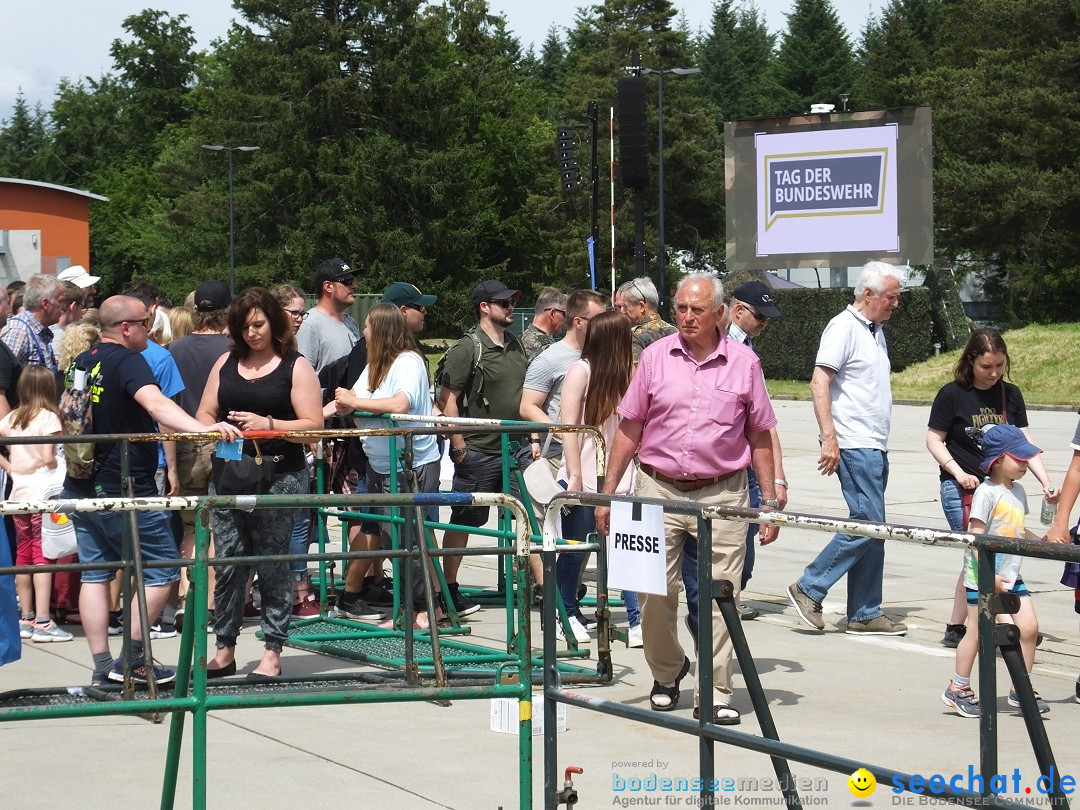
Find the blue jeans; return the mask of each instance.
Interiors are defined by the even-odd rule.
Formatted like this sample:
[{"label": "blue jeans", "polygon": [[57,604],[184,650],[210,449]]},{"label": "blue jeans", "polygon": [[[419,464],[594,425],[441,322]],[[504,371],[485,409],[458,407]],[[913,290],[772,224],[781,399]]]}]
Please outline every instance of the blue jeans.
[{"label": "blue jeans", "polygon": [[[797,585],[809,597],[820,603],[833,585],[847,573],[848,578],[847,613],[849,621],[867,622],[881,615],[882,585],[884,558],[884,541],[860,536],[836,534],[804,572]],[[843,496],[849,506],[849,518],[880,523],[885,523],[884,492],[888,481],[889,466],[887,452],[871,449],[842,449],[838,471]]]},{"label": "blue jeans", "polygon": [[640,610],[638,596],[636,592],[630,591],[622,591],[622,597],[626,608],[628,623],[631,628],[640,625]]},{"label": "blue jeans", "polygon": [[[565,552],[557,554],[556,565],[556,585],[568,615],[582,619],[577,600],[577,592],[580,573],[587,560],[588,554],[573,552]],[[590,533],[595,532],[595,520],[593,507],[579,506],[571,506],[563,517],[563,534],[566,538],[584,542]]]},{"label": "blue jeans", "polygon": [[[683,545],[682,573],[689,616],[689,627],[693,638],[697,638],[698,575],[697,568],[697,549],[696,539]],[[755,559],[755,547],[760,528],[758,524],[750,523],[747,528],[746,541],[746,554],[740,587],[744,590],[751,577]],[[762,501],[760,486],[752,468],[747,468],[749,500],[749,508],[759,509]]]},{"label": "blue jeans", "polygon": [[963,519],[962,495],[964,491],[960,484],[952,478],[940,482],[940,498],[943,511],[949,525],[953,531],[965,531]]}]

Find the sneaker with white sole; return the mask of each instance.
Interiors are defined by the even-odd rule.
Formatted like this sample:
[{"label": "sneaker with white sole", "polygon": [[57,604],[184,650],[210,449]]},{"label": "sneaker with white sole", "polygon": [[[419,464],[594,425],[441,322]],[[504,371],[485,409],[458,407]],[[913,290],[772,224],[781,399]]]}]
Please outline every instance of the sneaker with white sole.
[{"label": "sneaker with white sole", "polygon": [[109,636],[114,636],[121,635],[123,632],[122,611],[109,611],[108,626],[107,632]]},{"label": "sneaker with white sole", "polygon": [[357,620],[381,619],[385,612],[371,606],[357,594],[345,591],[338,595],[333,613],[339,617]]},{"label": "sneaker with white sole", "polygon": [[942,694],[940,699],[946,705],[955,710],[959,716],[969,718],[976,718],[980,716],[979,700],[969,685],[962,687],[958,687],[950,680],[946,690]]},{"label": "sneaker with white sole", "polygon": [[643,648],[642,626],[639,624],[629,628],[627,636],[628,640],[626,645],[630,648]]},{"label": "sneaker with white sole", "polygon": [[[568,620],[569,625],[574,636],[579,643],[589,643],[592,639],[588,631],[585,627],[575,616],[571,616]],[[565,640],[565,636],[561,622],[556,622],[556,637],[560,640]]]},{"label": "sneaker with white sole", "polygon": [[36,643],[64,642],[71,641],[74,637],[72,634],[60,628],[54,621],[51,620],[45,625],[34,624],[31,640]]},{"label": "sneaker with white sole", "polygon": [[[131,663],[131,680],[138,685],[148,684],[149,672],[145,659],[140,659]],[[169,684],[175,681],[176,674],[174,669],[160,666],[153,666],[153,674],[155,681],[158,686]],[[118,658],[107,676],[110,681],[123,683],[124,679],[124,662]]]},{"label": "sneaker with white sole", "polygon": [[150,632],[150,639],[167,639],[177,637],[177,631],[174,624],[162,622],[151,625]]},{"label": "sneaker with white sole", "polygon": [[[1041,697],[1038,691],[1034,691],[1034,696],[1039,713],[1046,713],[1050,711],[1050,707]],[[1011,707],[1020,708],[1020,702],[1017,694],[1015,688],[1010,690],[1008,697],[1008,703]]]},{"label": "sneaker with white sole", "polygon": [[848,620],[846,632],[850,634],[861,635],[886,635],[897,636],[906,634],[908,627],[904,624],[893,620],[883,614],[865,622]]},{"label": "sneaker with white sole", "polygon": [[788,596],[800,619],[810,627],[819,631],[823,630],[825,625],[822,616],[822,605],[803,592],[797,583],[792,583],[787,590]]},{"label": "sneaker with white sole", "polygon": [[31,620],[20,619],[19,625],[20,631],[20,638],[26,640],[31,639],[33,634],[34,626],[34,622]]}]

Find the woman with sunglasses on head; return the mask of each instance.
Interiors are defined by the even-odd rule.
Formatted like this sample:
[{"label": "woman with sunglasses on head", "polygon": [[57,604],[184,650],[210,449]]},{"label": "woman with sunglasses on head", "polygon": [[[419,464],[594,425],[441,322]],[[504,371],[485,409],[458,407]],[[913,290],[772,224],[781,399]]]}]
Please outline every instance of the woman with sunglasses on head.
[{"label": "woman with sunglasses on head", "polygon": [[[367,345],[367,364],[353,388],[336,388],[337,413],[344,415],[359,411],[375,414],[406,414],[432,416],[432,405],[427,364],[417,347],[415,337],[399,307],[392,303],[380,303],[370,310],[362,333]],[[415,435],[412,442],[413,455],[411,472],[415,474],[415,486],[417,492],[437,492],[439,488],[441,459],[436,435]],[[391,466],[400,461],[391,457],[389,436],[369,436],[361,439],[367,458],[367,481],[371,493],[389,492]],[[418,609],[423,608],[422,570],[415,569],[413,600]],[[429,616],[418,610],[417,626],[424,629],[429,625]],[[404,492],[407,486],[406,471],[399,469],[399,485]],[[359,421],[360,427],[383,427],[384,423]],[[404,444],[404,437],[397,437],[399,452]],[[434,589],[438,591],[438,580],[432,576]],[[441,611],[436,608],[436,619],[441,618]]]},{"label": "woman with sunglasses on head", "polygon": [[[1021,429],[1028,440],[1032,442],[1023,395],[1017,386],[1004,380],[1011,373],[1007,347],[1000,333],[990,328],[980,328],[972,332],[954,368],[954,379],[939,390],[931,407],[926,443],[927,448],[939,467],[941,506],[952,531],[965,531],[974,491],[982,481],[984,475],[979,466],[982,460],[978,437],[970,434],[992,424],[1011,424]],[[962,571],[955,590],[951,615],[941,644],[954,649],[965,635],[968,611]],[[1037,456],[1029,462],[1029,467],[1050,502],[1057,500],[1041,458]]]},{"label": "woman with sunglasses on head", "polygon": [[[317,430],[323,426],[319,383],[311,364],[297,352],[293,330],[284,308],[269,291],[254,287],[240,294],[228,307],[227,324],[234,347],[216,362],[209,375],[197,417],[207,425],[222,418],[244,430]],[[286,554],[299,509],[223,510],[211,512],[217,557]],[[287,637],[292,604],[288,563],[271,562],[255,565],[258,572],[265,648],[261,660],[248,680],[271,681],[281,676],[280,652]],[[243,616],[248,566],[218,566],[215,593],[216,656],[207,666],[207,677],[222,677],[236,672],[235,648]],[[302,439],[245,440],[241,451],[248,456],[279,457],[268,494],[298,494],[307,490],[308,478]],[[210,495],[217,494],[212,481]]]}]

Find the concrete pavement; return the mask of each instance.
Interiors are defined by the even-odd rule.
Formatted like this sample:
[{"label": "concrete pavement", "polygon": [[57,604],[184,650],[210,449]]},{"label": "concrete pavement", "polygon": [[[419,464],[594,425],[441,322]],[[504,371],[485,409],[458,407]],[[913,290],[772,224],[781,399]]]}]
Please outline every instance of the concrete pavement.
[{"label": "concrete pavement", "polygon": [[[953,652],[939,645],[961,560],[960,550],[890,543],[886,555],[885,608],[912,628],[905,638],[860,638],[844,635],[844,581],[825,600],[826,634],[803,630],[784,591],[829,538],[819,532],[784,531],[776,543],[759,551],[756,570],[744,598],[764,612],[762,618],[745,626],[782,740],[922,775],[965,773],[978,756],[978,724],[953,715],[938,701],[953,666]],[[401,808],[516,808],[519,755],[516,736],[489,732],[489,702],[460,700],[445,708],[425,703],[219,712],[209,715],[209,807],[290,806],[309,803]],[[132,717],[0,723],[0,795],[17,799],[18,807],[147,807],[158,803],[168,729]],[[697,741],[693,737],[569,708],[567,731],[560,735],[560,768],[576,764],[585,770],[576,780],[582,808],[605,807],[636,797],[660,799],[659,804],[687,804],[688,793],[646,793],[615,789],[622,779],[693,778],[697,772]],[[1047,639],[1036,656],[1035,684],[1053,709],[1044,719],[1062,773],[1080,777],[1075,728],[1080,708],[1073,698],[1080,654],[1072,593],[1058,584],[1062,564],[1028,559],[1023,568]],[[923,444],[928,407],[895,407],[886,508],[891,523],[946,528],[937,498],[937,471]],[[792,511],[846,516],[837,481],[816,473],[816,430],[809,402],[777,402]],[[25,646],[23,660],[0,669],[0,690],[88,682],[90,660],[78,627],[75,642]],[[717,774],[737,780],[727,803],[779,804],[780,792],[765,786],[773,771],[766,756],[718,745]],[[1028,800],[1037,803],[1036,769],[1021,719],[1008,711],[1004,699],[1007,677],[999,664],[1001,771],[1019,770],[1021,787],[1033,787]],[[642,652],[615,646],[615,684],[584,690],[609,699],[646,707],[651,680]],[[1075,414],[1032,410],[1032,432],[1057,483],[1068,465]],[[794,774],[811,782],[803,794],[818,805],[847,807],[854,803],[842,775],[794,764]],[[287,649],[284,663],[288,675],[349,672],[354,663]],[[505,628],[502,611],[488,608],[471,617],[474,637],[498,646]],[[494,583],[494,559],[466,558],[462,578],[468,585]],[[242,672],[254,668],[261,645],[245,630],[237,650]],[[190,807],[190,741],[181,770],[177,807]],[[534,806],[543,807],[541,738],[535,737]],[[882,785],[860,806],[888,806],[906,799]],[[759,733],[748,698],[743,690],[736,694],[745,733]],[[155,642],[156,655],[167,663],[175,659],[177,640]],[[690,717],[692,680],[686,679],[678,715]]]}]

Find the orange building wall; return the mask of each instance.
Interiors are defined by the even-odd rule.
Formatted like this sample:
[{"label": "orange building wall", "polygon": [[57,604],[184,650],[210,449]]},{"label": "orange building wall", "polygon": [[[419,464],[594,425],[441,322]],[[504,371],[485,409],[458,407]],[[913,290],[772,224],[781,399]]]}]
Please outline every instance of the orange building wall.
[{"label": "orange building wall", "polygon": [[41,257],[70,256],[72,265],[79,264],[89,269],[89,232],[88,215],[90,198],[53,189],[0,182],[0,229],[13,230],[37,230],[41,232]]}]

